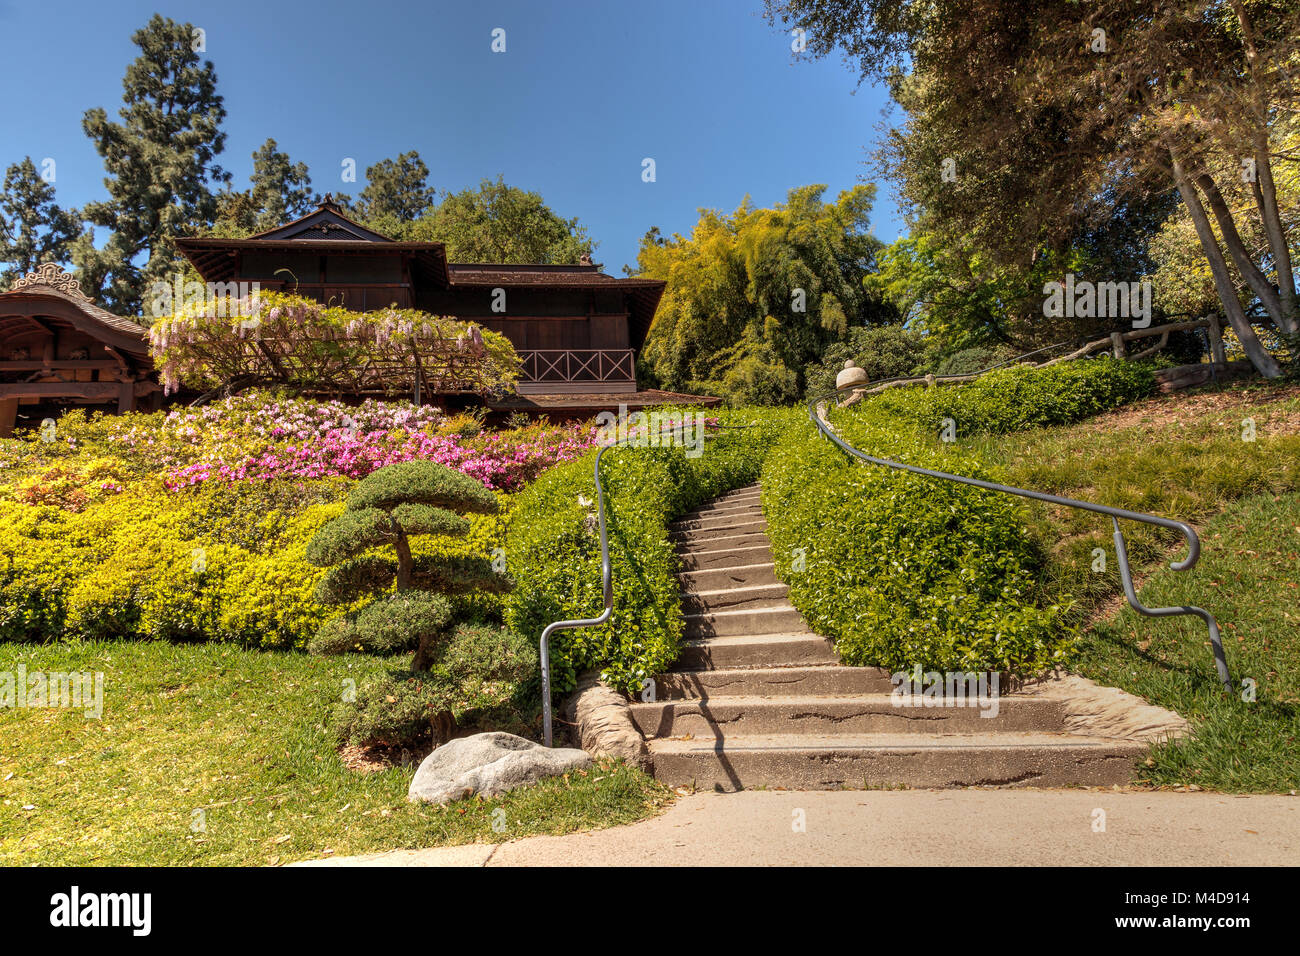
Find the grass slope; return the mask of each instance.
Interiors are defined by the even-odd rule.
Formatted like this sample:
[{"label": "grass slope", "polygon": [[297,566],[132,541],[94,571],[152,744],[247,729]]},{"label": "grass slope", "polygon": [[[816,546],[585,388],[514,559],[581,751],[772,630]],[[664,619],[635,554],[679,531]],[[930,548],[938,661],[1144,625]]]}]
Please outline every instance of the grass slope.
[{"label": "grass slope", "polygon": [[[0,711],[0,865],[264,865],[326,855],[510,839],[535,834],[557,834],[639,820],[666,804],[670,793],[645,775],[616,763],[553,779],[495,800],[470,800],[443,808],[406,802],[412,767],[363,774],[346,769],[321,726],[325,710],[347,681],[380,672],[388,662],[369,657],[322,658],[296,653],[239,650],[230,646],[107,642],[48,646],[0,644],[0,670],[101,671],[105,674],[103,719],[86,719],[81,711],[26,708]],[[493,830],[495,809],[504,808],[504,829]]]},{"label": "grass slope", "polygon": [[1300,578],[1300,494],[1262,496],[1242,500],[1201,528],[1206,550],[1192,575],[1164,570],[1154,573],[1138,595],[1147,606],[1198,605],[1211,610],[1220,621],[1230,668],[1236,681],[1253,681],[1255,700],[1227,695],[1217,683],[1205,627],[1198,618],[1182,617],[1155,622],[1127,608],[1087,634],[1078,670],[1101,683],[1119,687],[1178,712],[1192,721],[1196,732],[1190,739],[1154,748],[1141,773],[1152,784],[1244,792],[1293,791],[1300,787]]}]

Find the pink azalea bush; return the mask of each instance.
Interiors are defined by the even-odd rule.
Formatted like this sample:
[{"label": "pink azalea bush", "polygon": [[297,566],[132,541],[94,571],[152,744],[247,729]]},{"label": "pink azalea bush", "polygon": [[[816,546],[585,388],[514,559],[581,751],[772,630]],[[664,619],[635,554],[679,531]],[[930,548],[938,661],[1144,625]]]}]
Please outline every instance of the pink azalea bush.
[{"label": "pink azalea bush", "polygon": [[167,415],[160,428],[134,428],[117,439],[131,447],[158,443],[173,452],[166,456],[165,486],[171,491],[212,481],[233,482],[288,478],[299,480],[341,477],[359,479],[388,464],[424,458],[452,467],[482,482],[490,490],[517,491],[548,467],[577,457],[595,442],[594,427],[538,425],[470,437],[436,432],[444,417],[440,409],[370,400],[355,408],[342,403],[273,398],[254,393],[199,408],[174,411]]},{"label": "pink azalea bush", "polygon": [[316,479],[340,476],[359,479],[386,465],[417,459],[430,460],[470,475],[491,490],[517,491],[548,467],[577,458],[594,443],[594,430],[584,426],[533,427],[516,433],[496,433],[469,439],[425,432],[369,432],[335,429],[297,441],[266,446],[251,454],[233,457],[215,456],[172,470],[164,480],[169,490],[215,480],[230,482],[265,480],[277,478]]}]

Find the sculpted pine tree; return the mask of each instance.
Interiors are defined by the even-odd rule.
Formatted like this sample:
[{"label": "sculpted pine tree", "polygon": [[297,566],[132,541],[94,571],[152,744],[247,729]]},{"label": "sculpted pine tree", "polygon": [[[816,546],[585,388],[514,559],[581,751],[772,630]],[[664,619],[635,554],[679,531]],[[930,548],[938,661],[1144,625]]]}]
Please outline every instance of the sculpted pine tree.
[{"label": "sculpted pine tree", "polygon": [[[413,650],[412,672],[429,671],[452,634],[453,616],[450,595],[481,591],[500,593],[508,588],[506,579],[494,572],[488,560],[469,558],[413,558],[410,538],[427,534],[463,536],[471,529],[466,513],[492,514],[499,510],[496,498],[477,481],[447,467],[421,460],[386,466],[359,482],[350,495],[344,512],[321,528],[308,545],[307,558],[313,565],[330,567],[315,592],[322,603],[349,604],[370,596],[363,606],[322,625],[308,647],[318,655],[359,651],[388,655]],[[437,735],[444,738],[451,726],[450,713],[430,714]],[[391,547],[395,560],[374,551]]]}]

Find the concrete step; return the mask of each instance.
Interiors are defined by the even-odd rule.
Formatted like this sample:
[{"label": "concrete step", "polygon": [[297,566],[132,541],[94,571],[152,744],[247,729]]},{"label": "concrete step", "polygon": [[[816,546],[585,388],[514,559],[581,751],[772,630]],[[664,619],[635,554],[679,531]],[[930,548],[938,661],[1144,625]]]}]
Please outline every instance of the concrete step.
[{"label": "concrete step", "polygon": [[701,506],[683,517],[700,517],[717,516],[745,512],[761,512],[761,506],[758,497],[751,499],[739,499],[732,501],[719,501]]},{"label": "concrete step", "polygon": [[787,696],[887,694],[893,689],[889,671],[881,668],[835,666],[830,664],[816,666],[677,671],[658,675],[654,678],[656,699],[663,701],[701,699],[710,699],[722,696],[757,696],[770,698]]},{"label": "concrete step", "polygon": [[819,635],[802,630],[788,632],[738,636],[714,637],[684,641],[676,667],[680,671],[751,668],[776,668],[839,663],[832,642]]},{"label": "concrete step", "polygon": [[806,631],[806,624],[797,610],[785,602],[783,606],[735,610],[713,611],[701,613],[688,613],[684,615],[685,637],[689,639],[716,637],[762,635]]},{"label": "concrete step", "polygon": [[693,592],[682,592],[681,599],[683,609],[687,614],[742,610],[750,610],[791,607],[788,600],[788,586],[780,582],[776,583]]},{"label": "concrete step", "polygon": [[754,508],[720,514],[710,514],[695,516],[687,516],[669,525],[669,531],[713,530],[720,528],[728,528],[761,522],[766,526],[766,521],[760,509]]},{"label": "concrete step", "polygon": [[693,594],[734,587],[741,588],[780,583],[774,573],[774,564],[769,562],[740,566],[681,572],[678,577],[684,591]]},{"label": "concrete step", "polygon": [[705,529],[669,531],[670,540],[693,547],[699,546],[701,542],[722,541],[732,542],[737,538],[745,536],[755,536],[766,541],[767,522],[762,519],[725,524],[725,526]]},{"label": "concrete step", "polygon": [[893,734],[817,735],[812,734],[754,735],[651,740],[648,744],[657,779],[670,785],[729,791],[758,787],[821,789],[888,787],[1030,786],[1034,787],[1105,786],[1127,783],[1132,777],[1136,761],[1147,752],[1147,744],[1065,734],[1008,732],[961,735]]},{"label": "concrete step", "polygon": [[971,706],[926,708],[900,706],[889,693],[849,696],[722,696],[699,700],[634,703],[631,708],[634,722],[645,737],[715,736],[733,740],[739,736],[771,734],[860,734],[883,733],[972,734],[1018,731],[1064,732],[1065,715],[1063,702],[1039,697],[1008,696],[987,702],[984,710],[972,699]]},{"label": "concrete step", "polygon": [[689,571],[710,570],[751,564],[757,562],[772,562],[772,556],[766,535],[759,535],[740,545],[724,543],[716,546],[713,542],[705,550],[679,549],[679,556],[684,570]]}]

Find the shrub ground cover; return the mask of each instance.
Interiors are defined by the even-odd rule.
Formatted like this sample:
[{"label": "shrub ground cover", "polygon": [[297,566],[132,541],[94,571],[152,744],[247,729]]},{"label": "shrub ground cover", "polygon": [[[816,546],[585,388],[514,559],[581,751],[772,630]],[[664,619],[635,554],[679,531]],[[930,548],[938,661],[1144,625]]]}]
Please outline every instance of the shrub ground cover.
[{"label": "shrub ground cover", "polygon": [[[1033,601],[1036,556],[1024,541],[1020,509],[1014,498],[991,495],[974,488],[859,462],[818,436],[806,418],[776,446],[763,469],[763,500],[777,573],[790,586],[790,599],[817,633],[833,638],[845,663],[903,669],[1034,671],[1066,662],[1073,643],[1058,606]],[[888,412],[869,404],[834,417],[846,441],[877,456],[974,477],[989,477],[988,467],[978,456],[931,441],[915,423],[895,421]]]},{"label": "shrub ground cover", "polygon": [[[601,461],[616,602],[611,621],[604,626],[556,632],[551,639],[552,685],[557,694],[572,689],[579,671],[600,668],[608,681],[625,690],[639,689],[644,679],[668,668],[676,658],[683,625],[676,573],[680,566],[668,537],[668,523],[700,503],[758,478],[767,449],[798,415],[798,410],[741,409],[721,413],[717,435],[706,442],[700,457],[689,457],[682,447],[634,447],[610,449]],[[594,450],[581,459],[550,470],[517,497],[506,539],[507,563],[516,588],[507,605],[507,621],[517,632],[537,638],[552,621],[596,616],[603,606],[599,540],[595,515]]]},{"label": "shrub ground cover", "polygon": [[[0,640],[46,640],[72,636],[231,641],[250,646],[301,647],[330,612],[311,598],[321,572],[305,561],[305,544],[322,524],[336,517],[354,480],[389,462],[423,459],[446,464],[493,490],[516,489],[546,469],[582,453],[593,441],[591,427],[534,425],[490,434],[404,403],[367,402],[358,408],[254,394],[197,409],[118,417],[69,414],[52,431],[0,443]],[[504,516],[473,516],[468,537],[423,536],[415,546],[417,558],[486,557],[503,542]],[[500,601],[489,595],[463,598],[472,618],[500,618]]]}]

